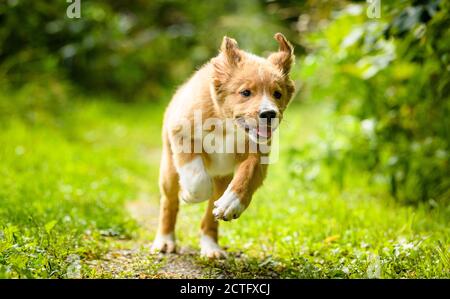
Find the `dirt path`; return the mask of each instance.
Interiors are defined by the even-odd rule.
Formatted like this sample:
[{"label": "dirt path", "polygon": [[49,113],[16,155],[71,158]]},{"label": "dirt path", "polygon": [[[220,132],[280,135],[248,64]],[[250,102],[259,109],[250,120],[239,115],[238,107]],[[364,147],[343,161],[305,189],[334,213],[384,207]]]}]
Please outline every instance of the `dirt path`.
[{"label": "dirt path", "polygon": [[[197,261],[197,252],[191,248],[185,247],[180,247],[177,254],[157,254],[159,255],[150,254],[151,236],[147,233],[143,233],[138,236],[130,240],[121,240],[113,241],[111,250],[100,260],[91,261],[87,263],[91,268],[95,270],[96,276],[116,278],[202,278],[204,271]],[[157,224],[158,214],[158,207],[155,207],[151,202],[148,194],[141,193],[138,200],[132,201],[127,204],[127,209],[131,215],[141,227],[143,232],[154,230]]]}]

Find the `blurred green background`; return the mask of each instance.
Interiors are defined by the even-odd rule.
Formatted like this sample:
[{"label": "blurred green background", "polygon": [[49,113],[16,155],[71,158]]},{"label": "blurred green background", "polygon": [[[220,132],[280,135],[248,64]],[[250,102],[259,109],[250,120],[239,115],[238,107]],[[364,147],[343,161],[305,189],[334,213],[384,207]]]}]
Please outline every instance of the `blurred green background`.
[{"label": "blurred green background", "polygon": [[[280,174],[299,192],[327,192],[329,198],[345,197],[350,192],[377,196],[377,201],[391,203],[410,211],[398,224],[418,214],[423,216],[423,224],[432,236],[436,230],[440,248],[436,253],[441,264],[431,274],[425,271],[415,275],[396,272],[399,276],[424,277],[448,276],[448,224],[450,220],[449,124],[450,60],[450,3],[443,0],[381,1],[379,18],[368,18],[366,1],[223,0],[207,1],[191,0],[81,1],[81,19],[71,19],[66,16],[67,2],[61,1],[4,0],[0,4],[0,210],[2,230],[0,237],[0,273],[6,277],[64,277],[68,267],[67,256],[74,253],[88,260],[108,250],[99,245],[105,236],[133,236],[137,225],[121,207],[134,193],[139,194],[143,180],[152,185],[147,191],[157,200],[156,178],[158,157],[149,166],[140,159],[152,155],[152,147],[158,152],[160,123],[164,107],[179,84],[217,53],[223,35],[234,36],[241,48],[263,56],[275,50],[274,32],[283,32],[295,46],[296,62],[291,74],[298,88],[285,126],[290,133],[282,141],[285,170]],[[87,197],[86,187],[94,184],[97,190]],[[108,179],[101,191],[97,188],[103,178]],[[290,194],[292,205],[298,204],[295,195]],[[328,272],[321,272],[326,277],[334,276]],[[93,233],[86,238],[86,229]]]}]

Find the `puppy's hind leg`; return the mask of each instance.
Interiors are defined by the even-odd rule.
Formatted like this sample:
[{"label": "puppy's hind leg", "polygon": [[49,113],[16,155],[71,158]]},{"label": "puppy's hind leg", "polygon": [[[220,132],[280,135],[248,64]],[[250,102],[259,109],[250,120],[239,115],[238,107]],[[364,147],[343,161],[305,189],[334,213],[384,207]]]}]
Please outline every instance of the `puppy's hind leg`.
[{"label": "puppy's hind leg", "polygon": [[207,209],[203,217],[201,224],[201,237],[200,239],[201,255],[210,258],[221,258],[226,257],[226,253],[218,244],[218,221],[214,217],[212,211],[214,207],[214,201],[221,197],[225,191],[232,178],[231,175],[230,177],[214,178],[214,189],[213,196],[209,199]]},{"label": "puppy's hind leg", "polygon": [[151,252],[155,253],[160,252],[164,252],[171,253],[176,251],[175,234],[174,232],[179,205],[178,195],[179,189],[178,176],[168,144],[164,142],[161,162],[159,183],[161,195],[160,206],[160,211],[158,228],[156,237],[151,248]]}]

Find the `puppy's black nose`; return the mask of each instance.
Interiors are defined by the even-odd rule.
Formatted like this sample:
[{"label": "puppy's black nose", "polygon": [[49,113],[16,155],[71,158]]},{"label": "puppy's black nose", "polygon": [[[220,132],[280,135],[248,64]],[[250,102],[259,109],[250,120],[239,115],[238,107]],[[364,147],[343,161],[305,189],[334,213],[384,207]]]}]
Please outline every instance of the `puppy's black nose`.
[{"label": "puppy's black nose", "polygon": [[261,112],[260,111],[259,117],[262,119],[266,119],[268,124],[269,123],[270,123],[272,119],[276,118],[277,116],[277,112],[274,110],[266,110]]}]

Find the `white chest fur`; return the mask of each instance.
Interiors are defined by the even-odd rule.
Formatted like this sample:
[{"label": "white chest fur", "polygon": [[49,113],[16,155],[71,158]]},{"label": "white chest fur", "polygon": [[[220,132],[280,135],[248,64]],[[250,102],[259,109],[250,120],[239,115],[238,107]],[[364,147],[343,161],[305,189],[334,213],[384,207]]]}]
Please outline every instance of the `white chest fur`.
[{"label": "white chest fur", "polygon": [[[207,163],[206,170],[211,177],[224,176],[233,174],[236,164],[236,153],[237,143],[245,142],[238,138],[235,130],[234,123],[226,122],[219,126],[212,132],[204,132],[203,141],[204,148],[208,148],[211,150],[207,150],[209,163]],[[214,146],[207,146],[210,144],[214,144]]]},{"label": "white chest fur", "polygon": [[208,155],[210,160],[206,169],[208,173],[211,177],[224,176],[232,174],[236,165],[235,154],[233,153],[211,153]]}]

